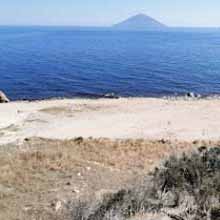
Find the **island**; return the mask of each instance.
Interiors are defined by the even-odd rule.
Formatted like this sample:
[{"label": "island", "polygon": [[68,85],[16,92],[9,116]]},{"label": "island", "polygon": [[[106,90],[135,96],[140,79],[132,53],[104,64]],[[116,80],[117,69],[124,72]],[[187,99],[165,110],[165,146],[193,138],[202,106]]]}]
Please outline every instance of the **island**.
[{"label": "island", "polygon": [[134,16],[133,16],[123,21],[112,26],[113,29],[122,30],[136,30],[140,31],[147,30],[163,30],[169,28],[166,25],[144,14],[139,14]]}]

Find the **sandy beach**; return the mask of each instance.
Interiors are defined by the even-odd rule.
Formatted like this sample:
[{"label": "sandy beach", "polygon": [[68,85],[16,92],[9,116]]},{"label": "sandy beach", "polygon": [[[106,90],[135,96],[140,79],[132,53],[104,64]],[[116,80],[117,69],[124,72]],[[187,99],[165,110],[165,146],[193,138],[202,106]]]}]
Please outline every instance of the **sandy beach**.
[{"label": "sandy beach", "polygon": [[216,99],[204,100],[206,99],[190,100],[174,100],[146,98],[122,98],[118,99],[99,99],[95,100],[81,99],[48,100],[31,102],[13,102],[0,105],[0,143],[5,143],[19,141],[29,137],[39,137],[55,139],[69,139],[81,136],[86,138],[91,137],[97,138],[101,137],[112,138],[124,138],[163,139],[187,141],[200,140],[218,140],[220,137],[220,100]]}]

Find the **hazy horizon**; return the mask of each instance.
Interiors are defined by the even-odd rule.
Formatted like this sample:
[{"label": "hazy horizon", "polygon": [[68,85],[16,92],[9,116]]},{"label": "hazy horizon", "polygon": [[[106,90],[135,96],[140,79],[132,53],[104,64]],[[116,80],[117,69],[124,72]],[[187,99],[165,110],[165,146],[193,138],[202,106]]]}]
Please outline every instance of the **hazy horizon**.
[{"label": "hazy horizon", "polygon": [[76,3],[72,0],[63,0],[62,2],[57,0],[36,1],[32,0],[22,0],[16,2],[9,0],[1,4],[0,13],[0,25],[6,25],[27,26],[31,25],[50,26],[67,26],[108,27],[124,20],[139,13],[143,13],[171,27],[220,27],[220,13],[219,15],[220,2],[216,0],[207,1],[195,0],[192,2],[189,0],[182,2],[174,2],[171,0],[164,1],[160,0],[150,0],[147,2],[140,0],[135,1],[129,0],[126,1],[126,8],[124,1],[111,0],[104,3],[100,0],[93,0],[92,2],[88,0],[83,0]]}]

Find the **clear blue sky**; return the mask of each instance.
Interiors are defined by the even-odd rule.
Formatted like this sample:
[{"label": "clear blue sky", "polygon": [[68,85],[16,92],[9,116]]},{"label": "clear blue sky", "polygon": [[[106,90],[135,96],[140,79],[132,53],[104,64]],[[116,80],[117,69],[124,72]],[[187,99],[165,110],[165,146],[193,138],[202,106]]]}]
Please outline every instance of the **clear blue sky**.
[{"label": "clear blue sky", "polygon": [[168,25],[175,26],[220,26],[220,0],[0,0],[0,24],[30,25],[34,24],[47,25],[95,25],[100,26],[105,25],[110,25],[138,13],[145,13],[155,18]]}]

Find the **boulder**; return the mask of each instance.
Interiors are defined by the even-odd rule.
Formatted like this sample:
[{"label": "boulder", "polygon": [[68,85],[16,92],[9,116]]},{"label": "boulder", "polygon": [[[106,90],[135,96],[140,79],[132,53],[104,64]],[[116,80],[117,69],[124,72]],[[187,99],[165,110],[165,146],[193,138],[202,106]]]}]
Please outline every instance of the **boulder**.
[{"label": "boulder", "polygon": [[1,91],[0,92],[0,103],[6,103],[10,101],[5,94]]}]

